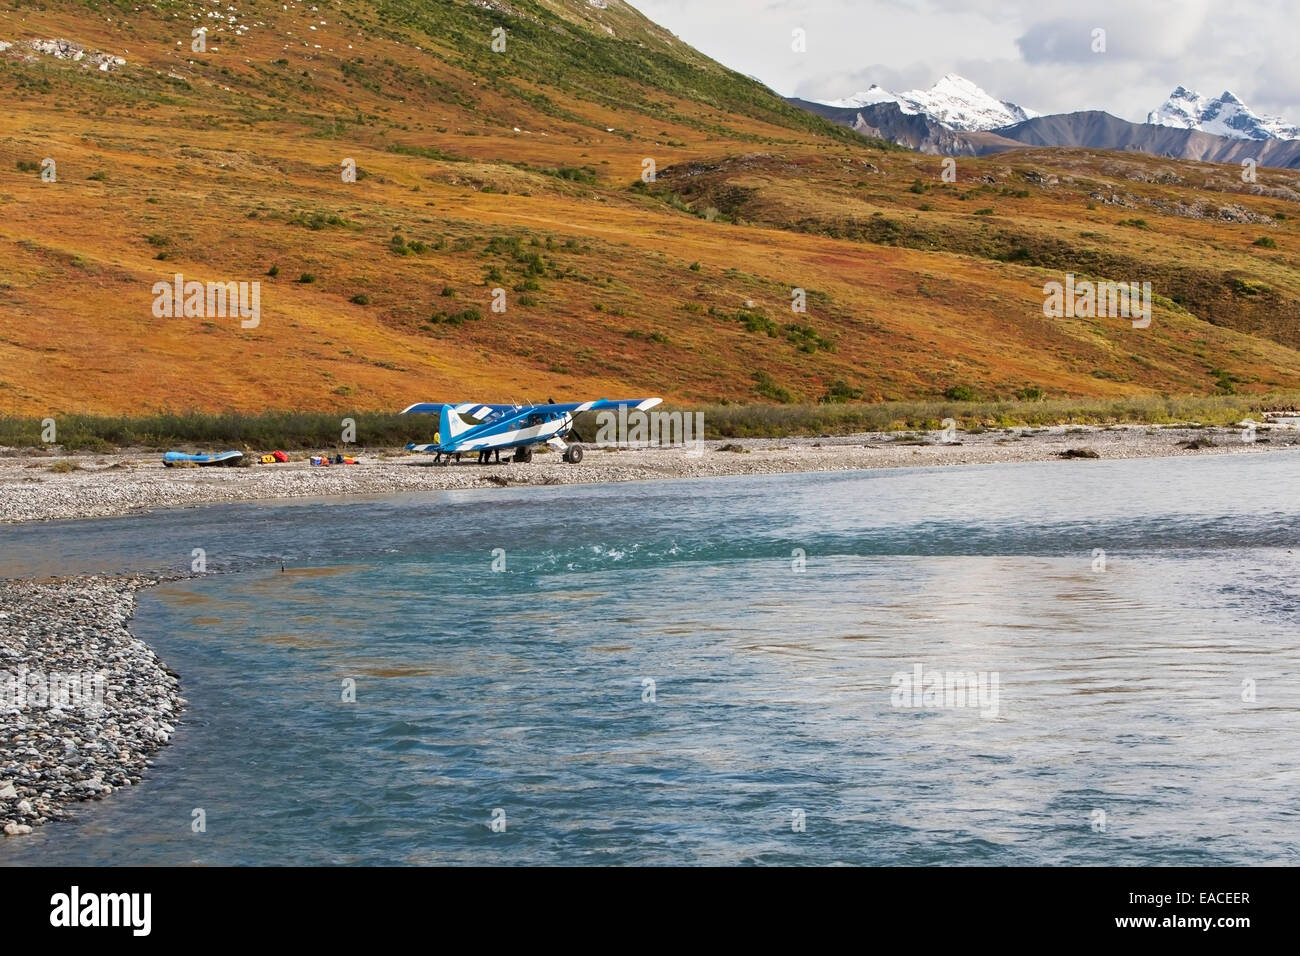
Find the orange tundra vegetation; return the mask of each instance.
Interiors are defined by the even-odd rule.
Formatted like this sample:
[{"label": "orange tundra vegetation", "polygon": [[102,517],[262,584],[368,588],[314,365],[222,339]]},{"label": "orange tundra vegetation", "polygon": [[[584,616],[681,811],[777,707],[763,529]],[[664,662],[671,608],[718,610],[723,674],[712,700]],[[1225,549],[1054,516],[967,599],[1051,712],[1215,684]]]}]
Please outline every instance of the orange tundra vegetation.
[{"label": "orange tundra vegetation", "polygon": [[[395,409],[418,400],[653,395],[684,403],[922,399],[954,391],[990,399],[1036,389],[1056,397],[1247,392],[1300,387],[1299,172],[1261,168],[1257,187],[1242,184],[1238,168],[1098,151],[1029,149],[957,163],[957,182],[942,182],[941,158],[902,151],[822,122],[695,52],[618,0],[601,9],[582,0],[487,2],[140,2],[48,0],[38,10],[17,2],[0,7],[0,97],[0,414],[127,413],[168,409]],[[1045,317],[1042,287],[1071,273],[1086,279],[1153,283],[1152,325],[1136,330],[1126,319]],[[155,317],[153,287],[178,275],[202,283],[260,282],[260,320],[250,329],[236,315]],[[110,68],[33,51],[31,40],[55,38],[126,59]],[[193,51],[192,29],[207,25],[206,51]],[[56,160],[56,182],[41,181],[43,158]],[[492,52],[492,29],[505,27],[506,50]],[[791,311],[794,289],[805,290],[806,312]],[[505,289],[505,312],[493,311],[493,289]]]}]

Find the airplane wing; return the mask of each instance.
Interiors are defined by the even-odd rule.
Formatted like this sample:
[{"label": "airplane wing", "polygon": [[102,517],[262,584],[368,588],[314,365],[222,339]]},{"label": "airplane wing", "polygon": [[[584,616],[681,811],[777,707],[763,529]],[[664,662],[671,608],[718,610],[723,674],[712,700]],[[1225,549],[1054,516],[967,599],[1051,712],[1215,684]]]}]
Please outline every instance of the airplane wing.
[{"label": "airplane wing", "polygon": [[[458,413],[482,422],[496,419],[520,407],[516,405],[473,403],[458,403],[449,406],[457,409]],[[448,407],[448,403],[415,403],[402,410],[399,414],[429,414],[440,416],[443,408]]]},{"label": "airplane wing", "polygon": [[662,398],[632,398],[630,399],[603,399],[579,403],[567,403],[536,406],[543,411],[555,411],[575,413],[612,409],[622,406],[627,406],[636,410],[646,411],[662,403]]},{"label": "airplane wing", "polygon": [[430,414],[439,415],[444,403],[416,403],[405,408],[398,414]]}]

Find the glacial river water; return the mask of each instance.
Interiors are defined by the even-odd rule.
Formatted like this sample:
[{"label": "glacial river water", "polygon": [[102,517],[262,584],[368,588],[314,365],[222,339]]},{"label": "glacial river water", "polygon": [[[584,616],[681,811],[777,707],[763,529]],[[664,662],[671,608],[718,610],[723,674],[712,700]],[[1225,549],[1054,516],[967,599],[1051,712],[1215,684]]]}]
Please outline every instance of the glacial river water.
[{"label": "glacial river water", "polygon": [[[0,863],[94,864],[593,863],[1113,864],[1300,863],[1300,454],[1283,453],[1198,459],[1070,462],[436,493],[370,500],[223,505],[114,519],[0,527],[0,575],[187,566],[202,547],[211,574],[143,593],[133,627],[182,678],[189,709],[144,781],[21,839],[0,840]],[[933,694],[932,676],[953,677],[953,692]],[[971,681],[985,693],[963,701]]]}]

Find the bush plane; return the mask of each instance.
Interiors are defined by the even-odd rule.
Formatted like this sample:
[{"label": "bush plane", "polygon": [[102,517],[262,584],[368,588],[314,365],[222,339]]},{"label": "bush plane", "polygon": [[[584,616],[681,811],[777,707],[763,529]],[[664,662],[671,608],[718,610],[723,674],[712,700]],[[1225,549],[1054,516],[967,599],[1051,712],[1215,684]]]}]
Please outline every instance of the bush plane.
[{"label": "bush plane", "polygon": [[471,403],[452,404],[422,403],[409,406],[402,413],[438,414],[439,428],[433,443],[406,445],[408,451],[436,453],[439,461],[454,455],[477,452],[482,463],[490,453],[513,449],[513,461],[530,463],[535,446],[547,444],[561,451],[565,461],[574,464],[582,461],[583,449],[579,443],[564,441],[573,429],[575,415],[585,412],[629,407],[643,412],[662,403],[661,398],[611,400],[605,399],[576,403],[521,404],[502,405]]}]

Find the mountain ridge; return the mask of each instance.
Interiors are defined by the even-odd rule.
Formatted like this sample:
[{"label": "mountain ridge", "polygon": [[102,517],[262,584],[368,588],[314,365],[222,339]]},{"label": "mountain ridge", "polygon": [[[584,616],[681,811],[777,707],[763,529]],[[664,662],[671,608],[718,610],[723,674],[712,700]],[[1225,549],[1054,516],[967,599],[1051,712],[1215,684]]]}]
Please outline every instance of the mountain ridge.
[{"label": "mountain ridge", "polygon": [[1180,85],[1173,90],[1165,103],[1148,114],[1146,123],[1198,131],[1229,138],[1257,140],[1300,140],[1300,126],[1290,124],[1279,118],[1264,118],[1256,114],[1231,92],[1226,90],[1219,97],[1207,98]]},{"label": "mountain ridge", "polygon": [[[947,73],[929,89],[894,93],[874,83],[867,90],[842,99],[810,101],[795,97],[791,100],[839,110],[858,110],[889,102],[897,103],[903,114],[924,116],[954,132],[995,132],[1044,115],[1011,102],[998,99],[971,81],[955,73]],[[1173,90],[1163,105],[1147,113],[1146,124],[1196,131],[1231,139],[1268,140],[1300,140],[1300,125],[1291,124],[1280,118],[1262,118],[1231,92],[1225,90],[1219,97],[1207,98],[1180,85]],[[1103,111],[1082,109],[1052,115],[1070,115]]]},{"label": "mountain ridge", "polygon": [[874,84],[868,90],[842,100],[821,101],[821,105],[838,108],[859,108],[887,102],[897,102],[902,113],[924,115],[955,131],[987,131],[1024,121],[1040,114],[1007,101],[998,100],[971,81],[955,73],[947,73],[929,89],[908,91],[896,94]]},{"label": "mountain ridge", "polygon": [[1167,158],[1178,158],[1220,163],[1240,163],[1245,160],[1253,160],[1261,167],[1300,168],[1300,142],[1272,139],[1264,141],[1225,137],[1194,130],[1147,124],[1134,124],[1102,111],[1082,111],[1076,113],[1037,118],[997,131],[1000,136],[1033,146],[1052,146],[1126,150],[1134,149]]},{"label": "mountain ridge", "polygon": [[1038,116],[1010,126],[987,130],[954,130],[930,116],[903,114],[896,103],[882,102],[857,108],[837,107],[791,98],[789,103],[869,136],[881,138],[921,152],[955,156],[984,156],[1023,146],[1135,150],[1161,157],[1236,164],[1251,159],[1259,166],[1288,169],[1300,168],[1300,140],[1228,137],[1169,125],[1135,124],[1099,110]]}]

